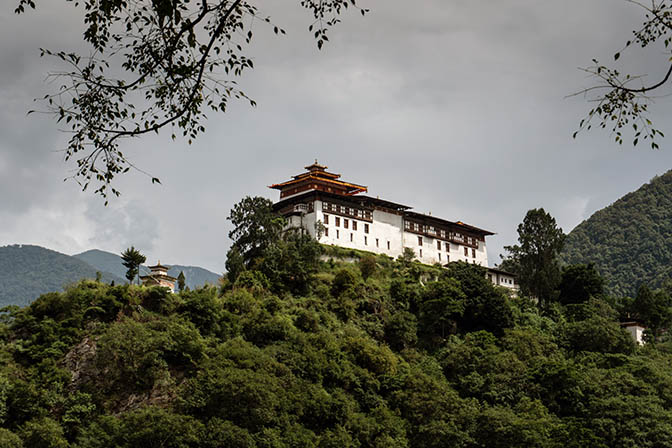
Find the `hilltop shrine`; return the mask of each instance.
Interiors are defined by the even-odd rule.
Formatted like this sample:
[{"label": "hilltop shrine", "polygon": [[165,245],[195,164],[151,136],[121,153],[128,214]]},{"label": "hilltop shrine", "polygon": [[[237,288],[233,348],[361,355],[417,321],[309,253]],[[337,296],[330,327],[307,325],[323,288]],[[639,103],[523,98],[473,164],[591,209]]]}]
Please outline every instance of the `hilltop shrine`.
[{"label": "hilltop shrine", "polygon": [[147,276],[139,276],[144,286],[160,286],[169,288],[171,292],[175,293],[175,286],[176,278],[168,275],[169,267],[161,265],[160,261],[154,266],[149,266],[150,272]]},{"label": "hilltop shrine", "polygon": [[[341,175],[327,171],[328,167],[316,162],[305,167],[306,172],[295,176],[290,180],[268,187],[280,191],[280,200],[273,206],[276,212],[287,218],[291,227],[303,227],[321,243],[383,254],[395,258],[402,254],[405,248],[411,248],[420,262],[427,264],[446,264],[456,260],[480,265],[488,269],[488,277],[493,283],[510,288],[516,288],[514,275],[488,266],[486,237],[495,233],[458,221],[451,221],[415,212],[408,206],[364,195],[368,190],[366,186],[340,180]],[[323,229],[320,236],[318,228]]]}]

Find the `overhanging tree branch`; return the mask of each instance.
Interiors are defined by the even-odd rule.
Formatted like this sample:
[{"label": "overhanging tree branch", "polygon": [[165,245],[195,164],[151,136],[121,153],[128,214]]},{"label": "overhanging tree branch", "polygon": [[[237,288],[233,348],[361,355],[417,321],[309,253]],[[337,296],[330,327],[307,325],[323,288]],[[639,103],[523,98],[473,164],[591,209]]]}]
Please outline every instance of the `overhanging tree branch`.
[{"label": "overhanging tree branch", "polygon": [[[261,17],[255,0],[105,0],[81,0],[73,5],[84,9],[84,41],[91,45],[93,51],[86,57],[71,52],[43,50],[43,55],[54,57],[71,67],[69,71],[53,74],[51,78],[63,81],[58,91],[43,98],[47,108],[71,135],[65,154],[65,160],[76,159],[76,171],[72,177],[85,189],[93,182],[107,203],[108,190],[117,196],[120,192],[111,185],[115,176],[136,167],[120,152],[120,141],[171,127],[173,139],[178,131],[190,142],[205,130],[206,110],[225,112],[230,99],[244,99],[254,106],[254,101],[238,88],[235,79],[254,66],[253,61],[243,53],[253,37],[252,21],[245,18],[257,18],[272,26],[276,34],[286,33],[267,17]],[[338,23],[340,14],[351,6],[365,14],[368,10],[357,7],[355,0],[300,0],[299,4],[310,11],[316,22],[309,26],[320,49],[326,41],[328,29]],[[35,0],[18,0],[17,13],[25,12],[26,8],[35,8]]]}]

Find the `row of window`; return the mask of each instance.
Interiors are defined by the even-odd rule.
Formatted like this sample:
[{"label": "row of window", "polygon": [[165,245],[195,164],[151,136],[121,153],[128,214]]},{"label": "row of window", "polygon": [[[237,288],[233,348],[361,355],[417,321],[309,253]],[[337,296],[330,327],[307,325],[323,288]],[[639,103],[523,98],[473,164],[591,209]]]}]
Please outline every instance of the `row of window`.
[{"label": "row of window", "polygon": [[[354,220],[350,220],[343,217],[343,228],[348,229],[351,224],[353,232],[358,230],[358,222]],[[341,227],[341,217],[336,216],[332,218],[336,227]],[[330,216],[324,213],[323,217],[323,221],[324,225],[330,225]],[[364,233],[369,233],[370,228],[368,223],[364,223]]]},{"label": "row of window", "polygon": [[[335,229],[335,237],[336,239],[340,239],[340,229]],[[380,246],[380,242],[379,238],[375,238],[375,245],[378,249]],[[354,233],[350,232],[349,237],[350,242],[354,242]],[[329,228],[325,227],[324,230],[324,236],[329,236]],[[368,236],[364,235],[364,245],[368,245]],[[387,250],[390,250],[391,246],[390,241],[387,241]],[[368,227],[368,224],[365,226]],[[352,229],[355,230],[357,229]]]},{"label": "row of window", "polygon": [[450,239],[459,243],[471,245],[477,245],[478,243],[477,239],[471,236],[465,235],[458,232],[452,232],[445,229],[438,228],[431,226],[408,220],[404,220],[404,230],[419,233],[423,233],[444,239]]},{"label": "row of window", "polygon": [[[439,263],[443,263],[442,255],[439,251],[439,253],[437,253],[438,257],[438,261]],[[450,256],[451,255],[447,254],[445,256],[445,261],[446,263],[450,262]],[[419,258],[422,258],[423,256],[423,250],[421,249],[419,249]],[[475,264],[477,263],[475,259],[471,261]],[[470,261],[466,260],[464,260],[468,263]]]},{"label": "row of window", "polygon": [[372,216],[371,211],[367,210],[358,209],[338,204],[327,202],[323,202],[323,211],[328,212],[337,213],[354,217],[364,220],[371,220]]},{"label": "row of window", "polygon": [[[499,280],[499,284],[508,284],[513,285],[514,283],[514,281],[512,279],[504,277],[500,277]],[[494,282],[492,274],[488,274],[488,279],[492,282]]]},{"label": "row of window", "polygon": [[[444,246],[446,252],[450,252],[450,243],[446,242],[443,242],[443,248]],[[437,250],[441,251],[442,249],[442,241],[438,240],[436,241],[437,245]],[[423,238],[422,236],[418,236],[418,244],[421,248],[423,245]],[[469,249],[468,247],[464,247],[464,256],[467,257],[469,256]],[[472,258],[476,258],[476,250],[475,248],[471,248],[471,250]],[[439,252],[439,254],[439,261],[441,258],[440,259],[441,256]]]}]

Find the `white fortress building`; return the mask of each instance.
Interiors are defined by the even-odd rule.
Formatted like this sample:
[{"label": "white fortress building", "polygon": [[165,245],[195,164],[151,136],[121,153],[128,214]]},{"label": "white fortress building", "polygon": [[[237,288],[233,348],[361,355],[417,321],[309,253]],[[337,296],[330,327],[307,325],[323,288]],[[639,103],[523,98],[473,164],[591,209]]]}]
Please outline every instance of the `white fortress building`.
[{"label": "white fortress building", "polygon": [[[340,181],[341,176],[327,171],[327,167],[316,162],[304,168],[307,172],[294,176],[291,180],[268,187],[280,191],[280,199],[274,206],[275,211],[288,219],[290,227],[303,227],[314,237],[319,237],[319,243],[384,254],[396,259],[406,248],[412,249],[420,263],[445,265],[450,262],[461,261],[480,265],[488,269],[488,278],[495,284],[513,289],[517,288],[514,275],[488,266],[486,238],[494,233],[459,221],[455,222],[411,211],[411,207],[364,195],[368,191],[366,186]],[[320,226],[324,230],[318,235]]]}]

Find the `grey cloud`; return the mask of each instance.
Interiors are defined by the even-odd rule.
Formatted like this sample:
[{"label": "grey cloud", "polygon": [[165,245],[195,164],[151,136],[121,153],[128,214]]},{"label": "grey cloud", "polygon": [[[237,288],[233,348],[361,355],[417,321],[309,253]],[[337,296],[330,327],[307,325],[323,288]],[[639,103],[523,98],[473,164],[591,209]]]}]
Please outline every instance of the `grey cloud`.
[{"label": "grey cloud", "polygon": [[[59,153],[49,152],[63,140],[52,121],[24,117],[33,97],[49,88],[41,83],[49,63],[35,57],[38,46],[66,47],[78,43],[80,26],[72,10],[59,2],[45,3],[45,12],[19,18],[0,15],[0,121],[0,222],[23,222],[27,216],[59,216],[56,211],[78,214],[77,236],[58,227],[52,240],[86,249],[90,245],[117,252],[131,244],[145,248],[150,259],[202,265],[217,272],[223,270],[228,240],[228,209],[245,195],[277,196],[265,186],[299,173],[315,157],[346,178],[368,185],[372,194],[450,219],[460,219],[499,233],[490,239],[490,262],[496,262],[503,246],[515,242],[517,225],[529,208],[545,206],[568,231],[582,219],[671,166],[672,154],[669,149],[656,152],[615,147],[609,136],[598,132],[571,139],[571,134],[588,106],[582,98],[564,98],[589,83],[576,67],[588,64],[593,56],[608,61],[641,20],[638,11],[626,2],[573,0],[550,2],[471,0],[388,1],[369,1],[361,5],[373,9],[367,18],[350,13],[332,32],[329,44],[319,52],[306,29],[311,19],[300,7],[278,2],[264,4],[265,11],[288,30],[288,36],[277,38],[260,22],[251,51],[256,68],[240,80],[242,88],[260,103],[256,110],[235,102],[226,114],[212,114],[206,124],[208,131],[191,146],[162,136],[127,142],[124,151],[138,166],[161,178],[163,186],[152,186],[147,177],[136,173],[119,180],[123,196],[106,209],[89,194],[80,194],[72,183],[60,181],[68,172]],[[634,63],[641,72],[657,73],[659,60],[637,57]],[[657,103],[658,123],[669,123],[669,99]],[[0,232],[9,243],[15,233]]]}]

